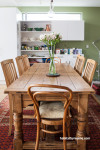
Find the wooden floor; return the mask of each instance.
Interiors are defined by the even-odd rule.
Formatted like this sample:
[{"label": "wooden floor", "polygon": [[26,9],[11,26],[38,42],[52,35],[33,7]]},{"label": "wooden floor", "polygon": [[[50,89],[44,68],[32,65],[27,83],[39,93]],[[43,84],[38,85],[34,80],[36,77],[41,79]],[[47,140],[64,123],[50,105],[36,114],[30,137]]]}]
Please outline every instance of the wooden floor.
[{"label": "wooden floor", "polygon": [[4,94],[4,91],[6,87],[6,85],[4,85],[0,84],[0,103],[7,95],[8,94]]}]

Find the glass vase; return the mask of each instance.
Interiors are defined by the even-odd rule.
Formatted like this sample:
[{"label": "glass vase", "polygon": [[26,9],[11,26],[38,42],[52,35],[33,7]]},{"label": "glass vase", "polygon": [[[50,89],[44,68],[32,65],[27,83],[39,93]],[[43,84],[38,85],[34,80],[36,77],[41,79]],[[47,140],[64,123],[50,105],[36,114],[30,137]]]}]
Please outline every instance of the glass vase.
[{"label": "glass vase", "polygon": [[51,75],[55,75],[56,73],[56,69],[54,59],[54,57],[50,57],[50,61],[49,70],[49,74]]}]

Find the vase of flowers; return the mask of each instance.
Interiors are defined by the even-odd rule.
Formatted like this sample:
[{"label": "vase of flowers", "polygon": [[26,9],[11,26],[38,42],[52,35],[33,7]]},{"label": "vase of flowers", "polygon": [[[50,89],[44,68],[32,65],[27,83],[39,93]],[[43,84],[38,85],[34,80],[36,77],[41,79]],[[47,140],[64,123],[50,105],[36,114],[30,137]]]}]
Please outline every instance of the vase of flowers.
[{"label": "vase of flowers", "polygon": [[[59,34],[51,33],[49,34],[44,34],[40,35],[40,40],[44,42],[47,46],[49,51],[50,59],[49,74],[49,75],[53,76],[51,75],[56,75],[56,70],[54,61],[55,47],[57,43],[59,43],[62,38],[63,37]],[[51,48],[51,52],[50,50]]]}]

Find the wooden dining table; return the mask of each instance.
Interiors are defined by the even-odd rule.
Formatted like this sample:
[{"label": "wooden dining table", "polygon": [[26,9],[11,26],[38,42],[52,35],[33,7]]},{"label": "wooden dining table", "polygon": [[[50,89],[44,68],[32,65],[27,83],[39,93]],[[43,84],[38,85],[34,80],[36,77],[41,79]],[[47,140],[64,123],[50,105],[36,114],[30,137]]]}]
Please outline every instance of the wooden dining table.
[{"label": "wooden dining table", "polygon": [[[36,63],[32,66],[25,72],[5,90],[5,93],[8,93],[13,103],[14,121],[14,140],[13,144],[14,150],[30,149],[34,149],[34,147],[35,143],[33,141],[25,142],[23,140],[23,135],[22,124],[23,118],[22,111],[23,113],[23,108],[27,107],[30,104],[32,104],[32,101],[27,93],[27,90],[30,85],[37,84],[48,84],[64,86],[69,87],[73,92],[73,98],[71,104],[73,108],[77,110],[78,115],[77,116],[77,128],[76,137],[75,141],[71,140],[73,141],[67,142],[67,148],[73,149],[74,147],[78,150],[86,150],[86,138],[85,140],[86,134],[86,124],[88,108],[88,104],[89,94],[95,93],[94,92],[94,91],[83,79],[70,65],[71,64],[60,63],[56,63],[56,72],[60,74],[60,76],[58,77],[50,77],[46,76],[49,70],[49,63]],[[59,144],[59,142],[54,141],[55,147],[58,146],[59,149],[63,149],[63,145]],[[34,93],[36,91],[44,90],[38,87],[33,89]],[[39,144],[41,149],[43,148],[44,150],[43,143],[43,142]],[[45,98],[41,97],[40,96],[40,101],[46,100]],[[52,149],[50,145],[50,148],[49,147],[46,149]],[[53,100],[52,96],[50,100]],[[57,100],[57,99],[58,98],[54,99]],[[61,92],[63,91],[58,91]]]}]

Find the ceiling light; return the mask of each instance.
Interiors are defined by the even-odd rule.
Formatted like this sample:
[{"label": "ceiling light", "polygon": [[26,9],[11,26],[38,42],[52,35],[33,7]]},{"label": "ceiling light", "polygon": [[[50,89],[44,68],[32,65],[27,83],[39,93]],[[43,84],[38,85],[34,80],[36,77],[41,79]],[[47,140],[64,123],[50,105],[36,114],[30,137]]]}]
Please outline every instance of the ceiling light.
[{"label": "ceiling light", "polygon": [[53,10],[54,6],[53,8],[53,0],[51,0],[50,5],[50,9],[48,13],[48,17],[50,18],[54,18],[53,17],[55,13]]}]

